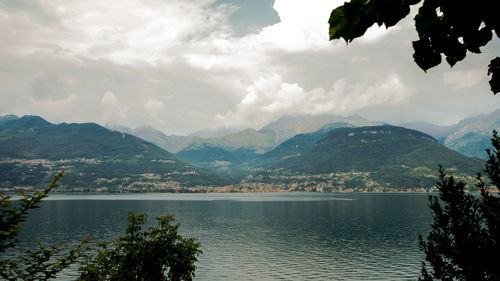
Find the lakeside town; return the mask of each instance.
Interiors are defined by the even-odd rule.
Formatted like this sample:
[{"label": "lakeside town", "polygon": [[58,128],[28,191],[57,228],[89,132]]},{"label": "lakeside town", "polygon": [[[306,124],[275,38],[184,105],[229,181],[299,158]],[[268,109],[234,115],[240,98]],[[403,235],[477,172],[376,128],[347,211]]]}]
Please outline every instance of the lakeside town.
[{"label": "lakeside town", "polygon": [[[205,186],[201,185],[191,186],[186,186],[174,180],[168,179],[169,175],[163,175],[152,173],[140,174],[138,178],[125,177],[115,178],[99,178],[93,182],[92,187],[87,186],[72,186],[64,183],[64,178],[61,184],[54,192],[80,192],[103,193],[152,192],[195,193],[272,192],[360,192],[383,193],[431,193],[439,191],[436,186],[422,187],[415,186],[399,187],[384,186],[372,178],[370,172],[353,171],[314,175],[291,174],[278,170],[263,171],[267,174],[249,174],[242,179],[238,183],[218,186]],[[17,159],[1,160],[0,164],[11,164],[29,166],[31,172],[37,165],[45,168],[44,173],[48,175],[53,174],[59,170],[67,169],[71,170],[74,162],[91,164],[100,162],[100,160],[83,158],[74,160],[60,160],[54,161],[46,159]],[[42,187],[26,185],[22,186],[0,187],[0,191],[7,192],[30,192],[43,189]],[[476,180],[473,176],[454,175],[455,179],[466,182],[466,191],[476,191],[475,186]],[[438,179],[436,174],[431,171],[426,171],[423,176],[434,182]],[[193,171],[186,171],[182,173],[187,176],[196,173]],[[491,192],[495,192],[495,188],[491,188]],[[84,176],[80,171],[78,176]],[[423,170],[417,168],[413,170]]]}]

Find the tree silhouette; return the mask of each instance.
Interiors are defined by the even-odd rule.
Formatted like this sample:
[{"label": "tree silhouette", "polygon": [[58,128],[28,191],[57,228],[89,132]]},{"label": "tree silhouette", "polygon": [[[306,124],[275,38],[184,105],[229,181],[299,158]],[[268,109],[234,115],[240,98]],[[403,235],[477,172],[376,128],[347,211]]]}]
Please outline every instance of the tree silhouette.
[{"label": "tree silhouette", "polygon": [[[453,177],[446,177],[444,169],[440,167],[440,176],[437,185],[440,197],[430,196],[429,205],[433,213],[433,222],[431,226],[431,230],[426,239],[420,236],[419,241],[420,248],[426,255],[425,260],[422,264],[420,280],[424,281],[437,280],[468,280],[472,281],[495,280],[500,280],[500,267],[498,263],[500,259],[500,198],[490,194],[480,174],[478,174],[478,185],[480,192],[480,197],[464,192],[465,183],[461,181],[456,182]],[[494,151],[487,150],[489,158],[486,163],[485,170],[491,182],[498,189],[500,185],[500,138],[494,130],[492,141]],[[428,271],[428,264],[433,269]]]},{"label": "tree silhouette", "polygon": [[97,255],[88,259],[87,263],[80,268],[81,274],[79,280],[85,281],[118,280],[142,281],[157,280],[192,280],[196,268],[194,264],[197,260],[197,256],[203,252],[197,248],[201,245],[192,238],[183,238],[177,231],[180,224],[174,224],[173,214],[157,218],[158,226],[152,227],[147,231],[142,230],[147,215],[142,214],[136,215],[130,212],[127,219],[129,223],[124,236],[111,241],[98,244],[100,248]]},{"label": "tree silhouette", "polygon": [[[412,42],[414,51],[413,57],[417,65],[425,71],[441,63],[443,54],[451,67],[465,58],[467,51],[474,53],[481,53],[480,48],[486,45],[493,38],[493,32],[500,38],[500,18],[498,14],[497,1],[489,0],[479,0],[472,2],[457,0],[424,0],[415,17],[415,26],[419,39]],[[421,0],[401,0],[397,1],[381,0],[353,0],[331,11],[329,22],[330,26],[329,30],[330,40],[342,38],[348,43],[364,34],[368,28],[376,23],[380,26],[384,25],[388,28],[395,25],[410,13],[410,6],[421,2]],[[494,94],[500,92],[500,58],[496,57],[489,64],[487,74],[491,75],[490,86]]]},{"label": "tree silhouette", "polygon": [[16,251],[15,246],[20,242],[18,235],[28,215],[29,211],[39,207],[40,202],[57,186],[59,181],[63,177],[64,171],[60,171],[54,178],[47,189],[38,192],[32,195],[26,194],[22,194],[22,198],[16,203],[9,194],[0,193],[0,277],[6,280],[47,280],[55,277],[59,272],[78,261],[88,249],[86,245],[89,239],[88,237],[82,240],[80,244],[75,248],[68,251],[64,254],[63,244],[59,244],[54,246],[47,246],[38,241],[35,241],[36,249],[22,249],[22,251]]}]

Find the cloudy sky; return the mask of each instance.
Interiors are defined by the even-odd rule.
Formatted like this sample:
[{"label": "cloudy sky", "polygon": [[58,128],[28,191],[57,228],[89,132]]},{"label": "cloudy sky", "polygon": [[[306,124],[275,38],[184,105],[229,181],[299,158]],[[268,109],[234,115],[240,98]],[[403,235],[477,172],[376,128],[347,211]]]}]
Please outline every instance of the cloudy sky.
[{"label": "cloudy sky", "polygon": [[334,0],[116,0],[0,0],[0,114],[39,115],[52,122],[90,122],[119,124],[134,127],[145,124],[155,127],[168,134],[186,134],[202,128],[223,126],[242,128],[249,127],[258,128],[284,115],[301,114],[358,114],[371,119],[399,124],[410,121],[425,121],[440,124],[454,123],[462,118],[492,111],[500,107],[500,97],[494,97],[490,91],[486,71],[489,60],[499,55],[500,45],[496,37],[479,55],[471,54],[452,69],[445,63],[425,73],[413,63],[411,41],[417,38],[411,18],[390,29],[372,27],[364,37],[348,45],[342,41],[329,42],[327,21],[331,10],[343,2]]}]

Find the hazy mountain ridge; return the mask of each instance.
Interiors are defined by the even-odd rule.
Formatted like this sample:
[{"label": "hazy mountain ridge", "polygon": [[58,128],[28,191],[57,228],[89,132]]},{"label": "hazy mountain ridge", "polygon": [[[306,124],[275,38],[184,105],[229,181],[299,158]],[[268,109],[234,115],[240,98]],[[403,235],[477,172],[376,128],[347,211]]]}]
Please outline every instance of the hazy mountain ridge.
[{"label": "hazy mountain ridge", "polygon": [[256,150],[256,153],[262,153],[270,149],[276,145],[275,137],[271,134],[263,133],[254,129],[249,128],[233,134],[226,135],[222,137],[211,137],[207,138],[197,137],[194,138],[182,148],[182,150],[201,147],[204,146],[210,146],[219,147],[229,151],[232,151],[241,148],[252,148]]},{"label": "hazy mountain ridge", "polygon": [[283,142],[272,150],[267,152],[260,157],[248,163],[248,166],[253,167],[270,168],[274,164],[282,160],[294,157],[298,157],[312,149],[318,140],[319,141],[327,133],[332,130],[345,127],[357,127],[351,124],[343,122],[336,122],[324,125],[320,129],[313,133],[299,134]]},{"label": "hazy mountain ridge", "polygon": [[[386,125],[354,128],[340,128],[329,132],[315,144],[311,150],[296,159],[284,160],[282,166],[301,171],[316,173],[339,171],[348,171],[353,169],[363,171],[370,171],[381,166],[399,166],[404,165],[412,167],[419,165],[427,165],[431,168],[436,167],[440,163],[451,168],[456,165],[470,161],[478,163],[483,162],[465,157],[441,145],[432,137],[421,132],[400,127]],[[473,172],[478,170],[473,169],[466,172]]]},{"label": "hazy mountain ridge", "polygon": [[[284,141],[298,134],[314,133],[325,124],[343,122],[357,126],[376,125],[381,125],[381,122],[374,122],[357,115],[351,116],[319,115],[315,116],[302,115],[298,116],[285,116],[264,126],[260,130],[248,129],[235,132],[235,128],[204,129],[187,136],[167,136],[161,132],[150,127],[142,126],[133,130],[125,127],[111,128],[119,131],[123,131],[147,140],[169,151],[174,152],[196,164],[209,167],[218,167],[220,163],[240,164],[252,160],[269,151]],[[456,124],[445,126],[441,126],[423,122],[402,123],[402,127],[418,130],[430,135],[448,147],[469,156],[484,158],[486,157],[484,150],[489,147],[491,131],[500,127],[491,120],[500,120],[500,109],[490,114],[484,114],[464,119]],[[237,155],[232,155],[234,151]]]},{"label": "hazy mountain ridge", "polygon": [[491,138],[493,130],[500,130],[500,109],[488,114],[484,114],[464,119],[456,124],[448,126],[441,126],[420,122],[403,124],[402,126],[418,130],[426,133],[436,138],[447,147],[468,156],[486,159],[487,157],[485,150],[486,149],[491,147]]},{"label": "hazy mountain ridge", "polygon": [[63,123],[56,125],[48,122],[37,116],[25,116],[0,123],[0,185],[4,187],[25,186],[41,186],[43,181],[47,181],[54,172],[63,169],[67,171],[64,183],[68,188],[75,188],[89,190],[105,187],[115,189],[139,189],[143,186],[154,187],[161,189],[179,188],[203,184],[207,185],[226,183],[222,178],[209,171],[196,167],[149,142],[128,134],[109,130],[94,123],[72,124]]},{"label": "hazy mountain ridge", "polygon": [[301,115],[297,116],[284,116],[277,120],[268,124],[259,130],[261,132],[273,132],[276,136],[276,143],[278,144],[294,136],[299,134],[312,133],[318,130],[326,124],[343,122],[358,126],[364,126],[381,124],[377,122],[370,121],[358,115],[349,116],[329,115]]},{"label": "hazy mountain ridge", "polygon": [[221,128],[217,128],[211,129],[209,128],[196,131],[188,135],[189,138],[196,137],[207,138],[211,138],[211,137],[215,138],[233,134],[237,133],[241,130],[235,128],[231,128],[219,127]]},{"label": "hazy mountain ridge", "polygon": [[433,137],[440,142],[443,143],[445,138],[450,134],[455,131],[459,128],[458,124],[446,126],[441,126],[424,122],[414,122],[410,123],[404,123],[399,126],[403,127],[423,132]]},{"label": "hazy mountain ridge", "polygon": [[231,166],[238,165],[258,157],[258,156],[271,149],[276,145],[274,136],[269,134],[265,134],[253,129],[247,129],[237,133],[215,138],[216,137],[206,138],[196,137],[190,140],[191,141],[177,153],[178,156],[203,167],[214,168],[222,166]]},{"label": "hazy mountain ridge", "polygon": [[500,130],[500,119],[495,120],[477,122],[467,125],[447,136],[444,141],[444,145],[465,155],[486,159],[487,159],[487,155],[485,151],[486,148],[492,148],[491,144],[492,130]]},{"label": "hazy mountain ridge", "polygon": [[[400,127],[386,125],[354,128],[338,128],[327,133],[311,146],[310,141],[319,136],[313,134],[296,136],[290,140],[305,138],[309,140],[308,145],[309,149],[299,153],[294,157],[283,157],[264,163],[264,171],[256,172],[272,177],[276,180],[288,180],[296,175],[323,175],[313,180],[346,185],[346,174],[351,173],[357,174],[354,185],[370,187],[368,185],[388,187],[406,186],[423,187],[429,187],[435,185],[435,177],[438,164],[441,164],[453,174],[471,178],[474,174],[482,169],[484,162],[478,159],[466,157],[441,145],[432,137],[421,132]],[[282,148],[280,146],[267,154],[270,155]],[[286,141],[281,145],[287,145]]]},{"label": "hazy mountain ridge", "polygon": [[186,136],[172,135],[167,135],[160,131],[147,125],[143,125],[133,129],[123,126],[107,124],[105,127],[115,131],[127,133],[148,141],[170,152],[174,153],[178,151],[185,143],[189,141],[190,137]]},{"label": "hazy mountain ridge", "polygon": [[[220,137],[193,137],[185,147],[175,155],[145,140],[122,131],[135,131],[159,142],[165,139],[165,134],[150,127],[142,126],[134,130],[124,127],[114,127],[115,131],[106,129],[94,123],[74,124],[52,124],[37,116],[25,116],[21,118],[12,115],[0,116],[0,187],[35,185],[41,180],[49,181],[48,172],[60,169],[67,169],[66,181],[72,183],[66,187],[77,188],[96,188],[117,187],[121,190],[140,190],[148,187],[154,190],[172,190],[199,185],[221,185],[232,183],[266,182],[272,184],[302,182],[306,185],[316,183],[340,184],[340,186],[432,186],[435,181],[437,163],[441,163],[454,174],[469,177],[482,169],[484,161],[465,157],[448,149],[427,134],[396,126],[374,126],[355,128],[356,126],[345,121],[323,124],[322,120],[355,120],[358,124],[371,123],[361,117],[325,117],[313,118],[285,117],[260,130],[248,129]],[[500,125],[491,114],[468,119],[460,123],[461,129],[447,136],[450,141],[447,145],[469,141],[465,146],[480,150],[485,137],[489,143],[490,128]],[[290,128],[306,131],[317,128],[314,132],[299,134],[277,144],[279,134],[291,133]],[[365,138],[358,139],[361,134],[357,130],[381,132],[390,131],[391,140],[385,139],[383,133],[366,134]],[[280,121],[288,124],[284,130],[278,130]],[[218,172],[210,172],[195,166],[207,168]],[[313,124],[309,128],[303,124]],[[405,135],[413,135],[409,140]],[[398,142],[393,141],[396,135]],[[310,182],[311,177],[316,179]]]},{"label": "hazy mountain ridge", "polygon": [[471,124],[484,122],[488,122],[491,118],[500,120],[500,109],[488,114],[482,114],[475,116],[462,119],[458,123],[451,125],[446,126],[442,126],[424,122],[418,122],[404,123],[399,126],[411,129],[417,130],[423,132],[432,136],[438,140],[443,143],[446,138],[450,135],[454,133]]},{"label": "hazy mountain ridge", "polygon": [[226,166],[235,167],[252,160],[255,159],[274,148],[284,141],[300,133],[311,133],[316,131],[329,124],[346,124],[363,125],[375,123],[356,115],[352,116],[318,115],[303,115],[299,116],[285,116],[275,121],[270,123],[259,130],[251,129],[246,129],[239,132],[221,137],[202,138],[198,137],[192,139],[176,154],[193,163],[204,167],[217,168],[221,166]]}]

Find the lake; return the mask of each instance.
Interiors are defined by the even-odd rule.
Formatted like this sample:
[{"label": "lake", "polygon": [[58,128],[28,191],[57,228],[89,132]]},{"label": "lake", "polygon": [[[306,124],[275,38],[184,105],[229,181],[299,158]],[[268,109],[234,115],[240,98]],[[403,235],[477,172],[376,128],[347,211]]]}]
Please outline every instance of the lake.
[{"label": "lake", "polygon": [[[229,193],[224,194],[55,194],[43,201],[42,208],[32,211],[20,237],[26,242],[36,238],[53,243],[64,241],[72,245],[88,235],[96,242],[115,237],[124,233],[127,212],[146,213],[151,223],[154,217],[174,213],[180,225],[180,233],[185,237],[195,237],[200,241],[203,252],[197,264],[195,280],[417,280],[423,255],[418,248],[418,234],[427,234],[432,218],[427,203],[427,196],[422,194],[310,193]],[[75,271],[65,271],[58,280],[74,280]]]}]

